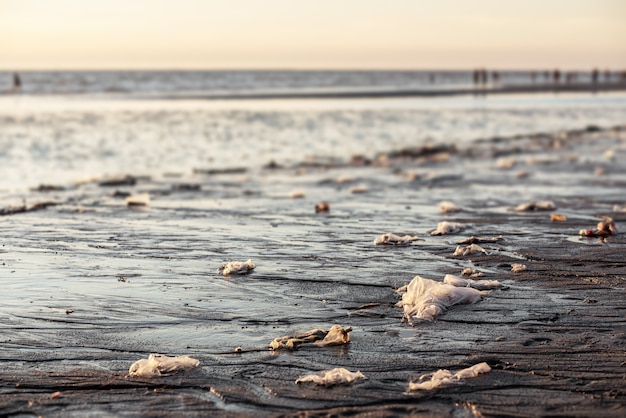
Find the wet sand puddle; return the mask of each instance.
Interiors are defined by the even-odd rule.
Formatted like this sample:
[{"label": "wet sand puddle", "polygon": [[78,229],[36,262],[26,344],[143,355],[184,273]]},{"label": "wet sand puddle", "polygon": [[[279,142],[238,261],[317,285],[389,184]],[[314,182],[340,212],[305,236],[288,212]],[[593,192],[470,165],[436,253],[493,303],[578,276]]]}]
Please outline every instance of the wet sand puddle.
[{"label": "wet sand puddle", "polygon": [[[568,413],[587,415],[619,415],[624,413],[624,347],[626,343],[624,235],[619,233],[602,240],[578,237],[579,228],[594,228],[598,215],[611,215],[620,229],[626,214],[611,212],[613,204],[624,204],[626,136],[622,128],[496,139],[432,152],[427,148],[332,164],[306,164],[277,168],[253,168],[227,173],[136,178],[136,183],[103,187],[96,182],[79,185],[60,184],[65,190],[33,191],[26,196],[26,206],[42,201],[55,202],[53,207],[1,216],[4,238],[0,252],[3,289],[0,296],[2,361],[0,405],[4,413],[113,415],[290,414],[303,409],[310,415],[351,412],[397,414],[478,415]],[[418,275],[439,281],[468,267],[484,273],[483,279],[498,279],[503,285],[475,304],[454,306],[433,321],[403,322],[397,289]],[[333,347],[304,346],[295,351],[267,349],[274,338],[335,324],[353,327],[349,344]],[[150,353],[188,355],[201,361],[198,369],[151,379],[127,377],[129,365]],[[407,393],[408,383],[424,373],[444,369],[457,370],[486,361],[493,371],[460,384],[431,391]],[[353,384],[328,388],[294,381],[304,374],[339,367],[362,372],[366,378]],[[486,238],[502,236],[502,240],[478,244],[488,253],[452,256],[460,240],[472,236]],[[249,275],[224,277],[217,270],[224,262],[250,260],[257,265]],[[376,246],[372,240],[386,232],[417,235],[421,240],[398,246]],[[550,211],[512,212],[521,203],[551,199],[557,208]],[[464,231],[440,236],[429,235],[441,220],[465,224]],[[124,199],[125,194],[149,193],[150,205],[129,208]],[[437,204],[448,199],[462,210],[441,215]],[[316,203],[329,201],[329,212],[315,213]],[[552,212],[565,214],[566,222],[551,222]],[[528,268],[515,274],[510,268],[516,262]],[[513,163],[498,164],[500,158],[513,158]],[[349,192],[362,184],[361,194]],[[288,197],[297,189],[301,198]]]}]

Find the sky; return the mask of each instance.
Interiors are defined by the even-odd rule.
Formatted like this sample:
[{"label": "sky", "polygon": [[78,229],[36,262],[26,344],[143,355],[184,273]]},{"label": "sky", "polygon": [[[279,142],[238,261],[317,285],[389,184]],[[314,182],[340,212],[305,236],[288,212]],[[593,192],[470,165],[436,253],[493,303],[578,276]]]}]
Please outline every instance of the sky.
[{"label": "sky", "polygon": [[314,0],[308,1],[286,0],[0,0],[0,70],[105,69],[467,69],[479,67],[506,69],[562,68],[586,70],[593,67],[626,70],[626,0]]}]

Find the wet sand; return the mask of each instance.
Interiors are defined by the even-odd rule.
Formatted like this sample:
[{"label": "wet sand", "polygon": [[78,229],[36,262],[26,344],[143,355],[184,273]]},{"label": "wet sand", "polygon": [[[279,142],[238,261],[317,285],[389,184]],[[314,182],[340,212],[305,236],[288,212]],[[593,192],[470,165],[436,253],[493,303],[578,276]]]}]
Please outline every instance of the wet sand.
[{"label": "wet sand", "polygon": [[[613,206],[626,204],[626,128],[604,130],[591,127],[587,130],[485,139],[457,146],[418,147],[337,160],[222,172],[196,167],[187,174],[154,178],[129,176],[116,182],[50,185],[31,191],[24,202],[4,206],[0,275],[4,287],[0,319],[0,410],[3,415],[178,416],[326,415],[523,416],[624,416],[626,412],[626,236],[622,232],[626,213],[613,212]],[[469,266],[504,284],[477,304],[452,307],[435,321],[403,323],[396,290],[417,274],[441,281],[446,273],[458,274]],[[267,345],[273,338],[337,324],[353,327],[350,344],[338,347],[304,347],[292,352],[270,352]],[[151,352],[199,358],[199,369],[163,378],[146,379],[127,377],[129,365]],[[486,361],[493,370],[459,385],[407,395],[408,381],[441,368],[456,370]],[[327,388],[293,382],[302,375],[335,366],[360,371],[368,378],[349,386]],[[502,235],[501,242],[482,244],[487,254],[453,257],[457,242],[470,236],[491,237]],[[619,233],[603,239],[578,237],[579,229],[594,229],[600,215],[613,216]],[[258,265],[250,275],[225,278],[217,270],[223,262],[249,259]],[[374,246],[374,237],[387,232],[420,236],[421,240],[405,246]],[[470,224],[465,232],[433,237],[428,233],[444,220]],[[531,200],[549,200],[557,205],[554,211],[514,212],[509,209]],[[127,208],[124,193],[150,193],[152,200],[147,208]],[[449,199],[466,210],[440,215],[437,204]],[[329,201],[328,213],[315,213],[315,203]],[[566,222],[551,222],[550,213],[566,214]],[[512,263],[525,263],[526,271],[511,273]],[[351,186],[367,185],[366,193],[350,193]],[[304,198],[292,199],[288,195],[296,189],[304,191]]]}]

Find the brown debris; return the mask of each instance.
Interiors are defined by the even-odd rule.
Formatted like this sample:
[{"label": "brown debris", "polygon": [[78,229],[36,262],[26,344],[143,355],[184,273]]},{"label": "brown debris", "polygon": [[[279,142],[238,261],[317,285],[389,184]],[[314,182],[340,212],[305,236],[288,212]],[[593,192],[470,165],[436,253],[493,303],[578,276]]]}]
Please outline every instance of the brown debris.
[{"label": "brown debris", "polygon": [[329,212],[330,210],[330,203],[328,202],[318,202],[315,207],[315,211],[316,213]]},{"label": "brown debris", "polygon": [[281,349],[287,349],[291,350],[299,348],[302,345],[308,343],[313,343],[319,346],[327,346],[347,344],[350,340],[349,332],[353,331],[351,327],[344,328],[339,325],[334,325],[328,330],[314,329],[304,333],[293,336],[284,336],[279,338],[275,338],[269,345],[270,349],[274,350]]},{"label": "brown debris", "polygon": [[579,235],[589,237],[604,237],[612,235],[617,233],[617,229],[614,222],[612,218],[604,216],[604,220],[598,223],[596,230],[586,229],[582,229],[579,231]]},{"label": "brown debris", "polygon": [[567,221],[567,217],[566,216],[561,214],[554,213],[550,215],[550,218],[552,222],[563,222]]}]

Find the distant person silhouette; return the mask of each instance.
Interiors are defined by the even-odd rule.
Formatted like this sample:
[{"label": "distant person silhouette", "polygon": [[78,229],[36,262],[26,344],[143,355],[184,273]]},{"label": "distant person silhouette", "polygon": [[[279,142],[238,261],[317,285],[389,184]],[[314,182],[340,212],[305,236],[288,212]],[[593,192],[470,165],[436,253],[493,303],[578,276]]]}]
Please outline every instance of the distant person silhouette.
[{"label": "distant person silhouette", "polygon": [[13,91],[16,92],[21,90],[21,88],[22,84],[21,79],[18,73],[14,73],[13,76]]}]

